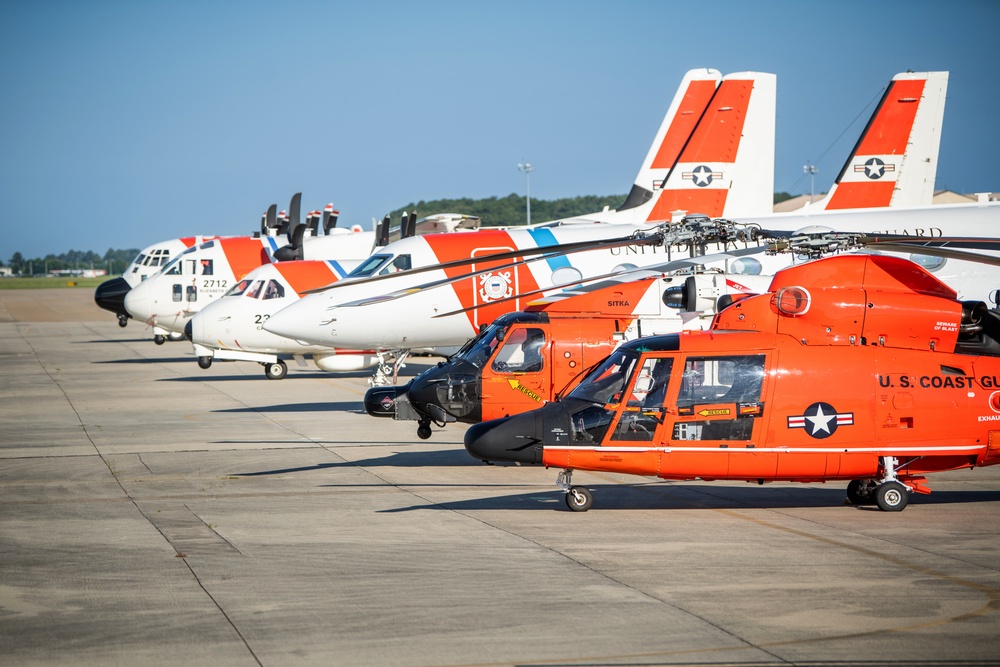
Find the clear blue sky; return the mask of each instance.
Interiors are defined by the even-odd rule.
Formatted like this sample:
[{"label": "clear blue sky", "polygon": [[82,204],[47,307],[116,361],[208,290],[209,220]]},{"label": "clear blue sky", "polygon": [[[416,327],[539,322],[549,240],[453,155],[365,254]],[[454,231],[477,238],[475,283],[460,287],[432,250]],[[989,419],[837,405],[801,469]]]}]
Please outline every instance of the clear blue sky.
[{"label": "clear blue sky", "polygon": [[271,201],[283,208],[292,194],[302,190],[304,211],[334,201],[344,223],[369,224],[391,209],[422,199],[523,195],[525,184],[517,163],[532,162],[531,195],[540,198],[626,193],[684,71],[696,67],[774,72],[779,77],[775,189],[808,193],[801,166],[810,160],[818,165],[816,191],[828,188],[860,132],[871,106],[893,74],[910,69],[951,71],[936,186],[963,192],[1000,190],[997,69],[1000,64],[1000,3],[991,0],[775,2],[582,1],[424,2],[6,0],[0,6],[0,213],[4,224],[0,260],[20,251],[26,258],[79,250],[138,247],[186,234],[249,234]]}]

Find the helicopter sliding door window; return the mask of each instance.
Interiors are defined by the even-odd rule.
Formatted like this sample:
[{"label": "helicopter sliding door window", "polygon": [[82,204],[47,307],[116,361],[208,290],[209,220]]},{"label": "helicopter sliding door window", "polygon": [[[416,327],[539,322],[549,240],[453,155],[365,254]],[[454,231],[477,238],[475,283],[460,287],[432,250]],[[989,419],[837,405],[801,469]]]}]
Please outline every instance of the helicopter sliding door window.
[{"label": "helicopter sliding door window", "polygon": [[765,364],[765,355],[717,357],[688,357],[684,367],[677,400],[677,419],[674,424],[672,440],[730,440],[743,441],[751,439],[755,418],[762,414],[761,396]]}]

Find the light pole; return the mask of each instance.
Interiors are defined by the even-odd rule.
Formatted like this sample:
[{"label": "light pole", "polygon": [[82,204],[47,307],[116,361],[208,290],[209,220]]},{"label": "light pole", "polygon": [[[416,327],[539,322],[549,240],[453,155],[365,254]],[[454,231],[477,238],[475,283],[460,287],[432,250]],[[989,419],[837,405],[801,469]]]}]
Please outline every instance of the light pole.
[{"label": "light pole", "polygon": [[814,177],[817,172],[816,166],[808,163],[803,166],[804,173],[808,173],[810,176],[810,203],[813,203],[814,197]]},{"label": "light pole", "polygon": [[535,168],[529,163],[519,163],[518,166],[519,171],[523,171],[525,173],[526,181],[526,211],[527,225],[531,225],[530,202],[530,173]]}]

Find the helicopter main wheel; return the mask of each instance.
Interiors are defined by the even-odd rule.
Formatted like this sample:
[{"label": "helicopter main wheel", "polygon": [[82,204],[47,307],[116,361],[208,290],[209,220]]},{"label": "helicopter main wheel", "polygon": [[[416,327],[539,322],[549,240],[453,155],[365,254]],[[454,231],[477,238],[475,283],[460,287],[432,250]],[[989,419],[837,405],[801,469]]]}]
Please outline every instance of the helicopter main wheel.
[{"label": "helicopter main wheel", "polygon": [[129,317],[126,315],[119,315],[118,318],[118,322],[119,326],[123,328],[127,326]]},{"label": "helicopter main wheel", "polygon": [[875,492],[875,499],[879,508],[884,511],[902,511],[906,506],[908,502],[908,490],[903,484],[897,481],[889,481],[880,485]]},{"label": "helicopter main wheel", "polygon": [[166,339],[166,336],[156,334],[153,338],[153,342],[157,345],[163,345]]},{"label": "helicopter main wheel", "polygon": [[264,368],[266,377],[271,380],[279,380],[284,378],[287,373],[287,366],[284,361],[278,360],[277,362],[264,364]]},{"label": "helicopter main wheel", "polygon": [[199,367],[203,369],[208,369],[212,365],[213,359],[211,356],[199,356],[197,360]]},{"label": "helicopter main wheel", "polygon": [[429,422],[425,421],[418,421],[417,435],[420,439],[425,440],[431,438],[432,432]]},{"label": "helicopter main wheel", "polygon": [[589,510],[593,502],[593,497],[590,490],[581,486],[571,486],[567,492],[565,498],[566,503],[569,509],[578,512],[583,512]]},{"label": "helicopter main wheel", "polygon": [[853,505],[870,505],[875,502],[874,495],[875,489],[875,485],[873,481],[869,479],[853,480],[848,484],[846,493],[848,501]]}]

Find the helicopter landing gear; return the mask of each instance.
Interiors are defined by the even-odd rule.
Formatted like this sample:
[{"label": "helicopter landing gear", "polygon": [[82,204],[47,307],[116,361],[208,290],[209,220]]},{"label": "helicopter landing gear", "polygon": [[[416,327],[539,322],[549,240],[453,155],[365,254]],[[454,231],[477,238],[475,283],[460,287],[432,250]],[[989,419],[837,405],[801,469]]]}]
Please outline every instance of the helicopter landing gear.
[{"label": "helicopter landing gear", "polygon": [[261,364],[264,366],[265,376],[270,380],[279,380],[284,378],[287,373],[287,366],[284,361],[280,359],[273,363],[267,363]]},{"label": "helicopter landing gear", "polygon": [[128,315],[120,314],[118,316],[118,322],[119,326],[123,328],[127,326],[129,317]]},{"label": "helicopter landing gear", "polygon": [[431,438],[432,432],[430,425],[430,421],[426,419],[423,419],[418,421],[417,435],[420,439],[425,440]]},{"label": "helicopter landing gear", "polygon": [[890,481],[882,484],[876,489],[875,496],[875,500],[879,508],[884,511],[901,511],[907,506],[909,492],[906,486],[897,481]]},{"label": "helicopter landing gear", "polygon": [[875,492],[878,485],[876,481],[870,478],[866,479],[852,480],[847,487],[847,499],[853,505],[861,506],[864,505],[871,505],[875,503]]},{"label": "helicopter landing gear", "polygon": [[157,345],[163,345],[166,340],[166,336],[157,334],[153,338],[153,342]]},{"label": "helicopter landing gear", "polygon": [[560,472],[557,478],[557,486],[566,492],[565,501],[569,509],[578,512],[583,512],[589,510],[593,502],[593,497],[590,490],[581,486],[571,486],[572,470],[567,469]]},{"label": "helicopter landing gear", "polygon": [[213,357],[209,356],[199,356],[197,360],[199,367],[203,369],[207,369],[211,367],[213,361]]}]

